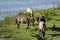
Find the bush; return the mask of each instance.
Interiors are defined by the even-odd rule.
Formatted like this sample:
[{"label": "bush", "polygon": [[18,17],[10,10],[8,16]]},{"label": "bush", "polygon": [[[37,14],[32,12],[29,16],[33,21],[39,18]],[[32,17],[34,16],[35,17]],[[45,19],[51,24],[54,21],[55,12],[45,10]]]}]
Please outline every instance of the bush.
[{"label": "bush", "polygon": [[7,20],[11,17],[6,16],[5,19],[6,20]]}]

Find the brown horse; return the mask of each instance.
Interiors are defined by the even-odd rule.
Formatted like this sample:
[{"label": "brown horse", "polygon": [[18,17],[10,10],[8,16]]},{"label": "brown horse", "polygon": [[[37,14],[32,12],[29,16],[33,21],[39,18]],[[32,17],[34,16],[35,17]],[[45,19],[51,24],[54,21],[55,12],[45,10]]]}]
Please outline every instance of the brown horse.
[{"label": "brown horse", "polygon": [[35,19],[31,17],[26,17],[22,16],[24,17],[17,17],[16,20],[16,24],[19,26],[16,28],[19,28],[21,22],[22,23],[27,24],[27,29],[28,29],[31,22],[33,27],[35,20]]}]

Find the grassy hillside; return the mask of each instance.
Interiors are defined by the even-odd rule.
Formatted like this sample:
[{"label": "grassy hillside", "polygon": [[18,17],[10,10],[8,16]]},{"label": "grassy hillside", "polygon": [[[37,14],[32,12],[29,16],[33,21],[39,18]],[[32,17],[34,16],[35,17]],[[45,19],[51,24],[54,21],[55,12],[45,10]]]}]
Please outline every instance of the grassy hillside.
[{"label": "grassy hillside", "polygon": [[[27,31],[26,28],[26,24],[21,24],[21,25],[20,29],[17,29],[17,26],[15,22],[16,17],[21,16],[26,16],[26,14],[22,12],[20,12],[15,16],[9,17],[5,17],[5,20],[2,22],[0,22],[0,38],[5,38],[7,40],[50,40],[51,39],[56,40],[60,40],[60,9],[57,9],[53,8],[55,9],[49,8],[51,9],[42,10],[38,10],[34,11],[35,16],[34,14],[35,19],[40,16],[43,15],[44,15],[44,16],[46,20],[47,30],[46,31],[46,35],[43,39],[39,38],[38,25],[37,25],[33,27],[30,27]],[[54,23],[56,27],[53,29],[53,27]],[[37,22],[34,23],[37,24]]]}]

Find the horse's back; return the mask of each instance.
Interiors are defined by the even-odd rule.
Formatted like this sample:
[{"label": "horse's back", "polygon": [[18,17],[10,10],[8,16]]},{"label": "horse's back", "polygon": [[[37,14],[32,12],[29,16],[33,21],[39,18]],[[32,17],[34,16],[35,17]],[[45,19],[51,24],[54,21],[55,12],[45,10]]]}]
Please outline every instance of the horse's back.
[{"label": "horse's back", "polygon": [[26,22],[27,18],[23,16],[24,17],[17,17],[16,21],[17,19],[17,23],[21,22],[22,23]]}]

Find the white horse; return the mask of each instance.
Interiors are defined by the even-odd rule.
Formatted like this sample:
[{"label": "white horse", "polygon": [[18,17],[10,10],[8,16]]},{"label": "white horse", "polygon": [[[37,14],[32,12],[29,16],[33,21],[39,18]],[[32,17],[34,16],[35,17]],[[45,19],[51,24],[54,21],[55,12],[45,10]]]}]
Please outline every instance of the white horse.
[{"label": "white horse", "polygon": [[31,8],[27,8],[26,12],[31,14],[30,15],[32,18],[34,15],[33,9]]}]

